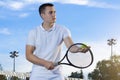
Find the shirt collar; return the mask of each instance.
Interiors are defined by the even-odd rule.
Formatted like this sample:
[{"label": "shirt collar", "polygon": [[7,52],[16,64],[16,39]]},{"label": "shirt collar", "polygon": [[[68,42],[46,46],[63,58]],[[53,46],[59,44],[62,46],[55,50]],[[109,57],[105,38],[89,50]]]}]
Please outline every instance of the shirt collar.
[{"label": "shirt collar", "polygon": [[[47,31],[47,32],[54,31],[56,27],[55,28],[55,24],[53,24],[53,26],[48,30]],[[41,24],[40,28],[44,31],[46,31]]]}]

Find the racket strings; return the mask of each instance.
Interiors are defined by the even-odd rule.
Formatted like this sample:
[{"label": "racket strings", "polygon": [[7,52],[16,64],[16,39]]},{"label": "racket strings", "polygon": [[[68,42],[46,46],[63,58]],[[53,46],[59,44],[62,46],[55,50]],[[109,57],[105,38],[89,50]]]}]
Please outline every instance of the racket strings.
[{"label": "racket strings", "polygon": [[[73,53],[69,51],[68,50],[67,58],[70,64],[71,64],[77,67],[87,67],[92,64],[93,59],[91,53],[91,51],[85,52],[87,53],[78,52],[74,53],[76,52]],[[74,45],[77,46],[79,47],[84,45],[78,44]],[[87,47],[88,46],[86,46],[86,47]],[[71,48],[72,48],[72,47],[71,46]],[[84,46],[84,47],[85,47],[85,46]]]}]

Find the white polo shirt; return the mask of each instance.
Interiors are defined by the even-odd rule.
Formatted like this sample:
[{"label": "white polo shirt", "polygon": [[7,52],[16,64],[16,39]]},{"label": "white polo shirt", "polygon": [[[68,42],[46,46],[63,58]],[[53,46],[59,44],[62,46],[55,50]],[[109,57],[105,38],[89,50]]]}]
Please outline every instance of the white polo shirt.
[{"label": "white polo shirt", "polygon": [[64,38],[70,36],[71,36],[69,30],[66,28],[62,26],[54,24],[52,28],[50,30],[46,31],[42,26],[43,25],[41,25],[34,29],[30,31],[27,41],[27,45],[30,45],[35,46],[36,50],[35,51],[35,55],[39,57],[39,58],[43,58],[43,59],[55,62],[59,61],[60,54],[61,50],[61,45],[63,41]]},{"label": "white polo shirt", "polygon": [[[41,25],[34,29],[30,31],[29,36],[28,34],[27,45],[30,45],[35,46],[36,50],[35,48],[34,56],[35,55],[40,58],[50,61],[54,62],[58,62],[60,60],[61,48],[62,42],[63,44],[63,39],[69,36],[71,36],[71,35],[68,29],[62,26],[54,24],[52,28],[50,30],[46,31],[42,26],[43,25]],[[55,76],[53,72],[59,72],[60,68],[58,67],[51,71],[48,70],[44,67],[39,65],[35,65],[34,63],[32,71],[31,80],[34,79],[32,80],[37,80],[37,78],[34,76],[39,76],[41,79],[41,76],[46,76],[46,74],[50,74],[51,75],[52,73],[52,76]],[[38,79],[39,80],[39,77]]]}]

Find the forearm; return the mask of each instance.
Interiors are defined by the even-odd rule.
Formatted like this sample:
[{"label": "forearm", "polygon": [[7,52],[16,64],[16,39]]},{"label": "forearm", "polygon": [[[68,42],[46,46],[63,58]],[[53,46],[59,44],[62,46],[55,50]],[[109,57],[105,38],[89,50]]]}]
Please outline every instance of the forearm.
[{"label": "forearm", "polygon": [[33,55],[30,55],[26,57],[28,61],[29,61],[34,64],[38,65],[43,66],[47,69],[50,70],[54,69],[54,63],[50,61],[45,60],[41,58],[39,58],[36,56],[32,54]]},{"label": "forearm", "polygon": [[26,56],[26,59],[32,63],[37,65],[44,66],[47,61],[43,59],[39,58],[36,56],[32,54],[28,56]]},{"label": "forearm", "polygon": [[38,57],[33,54],[35,49],[35,47],[30,45],[26,45],[26,59],[32,63],[38,65],[44,66],[47,61]]},{"label": "forearm", "polygon": [[26,59],[32,63],[38,65],[43,66],[50,70],[54,68],[54,63],[50,61],[48,61],[38,57],[35,55],[33,53],[35,49],[35,47],[30,45],[27,45],[26,48]]}]

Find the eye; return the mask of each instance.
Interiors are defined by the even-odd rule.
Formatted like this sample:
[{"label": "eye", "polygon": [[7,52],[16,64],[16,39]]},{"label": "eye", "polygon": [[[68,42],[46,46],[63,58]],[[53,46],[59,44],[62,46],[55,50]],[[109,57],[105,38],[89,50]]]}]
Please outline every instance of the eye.
[{"label": "eye", "polygon": [[49,14],[52,14],[54,12],[50,11]]},{"label": "eye", "polygon": [[56,11],[50,11],[49,14],[53,14],[54,13],[55,15]]}]

